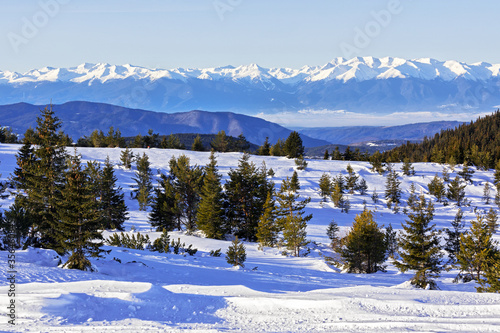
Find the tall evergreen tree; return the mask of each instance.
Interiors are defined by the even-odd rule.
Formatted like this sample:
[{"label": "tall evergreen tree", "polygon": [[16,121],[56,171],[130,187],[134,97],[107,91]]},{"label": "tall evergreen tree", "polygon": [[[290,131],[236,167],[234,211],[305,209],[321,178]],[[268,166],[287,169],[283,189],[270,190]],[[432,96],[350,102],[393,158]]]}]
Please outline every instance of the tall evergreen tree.
[{"label": "tall evergreen tree", "polygon": [[134,156],[132,151],[127,147],[126,149],[121,151],[120,161],[121,161],[123,166],[127,169],[131,169]]},{"label": "tall evergreen tree", "polygon": [[457,206],[460,207],[462,204],[465,197],[465,190],[466,184],[462,185],[461,180],[459,176],[456,176],[455,179],[448,184],[447,193],[447,198],[452,201],[455,201]]},{"label": "tall evergreen tree", "polygon": [[491,191],[491,187],[488,181],[487,181],[484,186],[483,191],[483,196],[482,198],[485,204],[488,205],[490,202]]},{"label": "tall evergreen tree", "polygon": [[461,209],[459,208],[454,219],[451,223],[451,228],[445,228],[444,230],[446,234],[446,239],[445,237],[446,242],[444,248],[448,253],[449,258],[448,263],[452,265],[452,266],[456,265],[457,261],[457,256],[460,250],[461,236],[464,232],[464,228],[463,213]]},{"label": "tall evergreen tree", "polygon": [[294,256],[300,256],[300,248],[307,244],[306,237],[306,232],[307,222],[313,218],[311,214],[304,216],[304,209],[311,199],[311,197],[301,201],[299,201],[300,195],[293,189],[291,180],[288,177],[282,181],[280,190],[277,194],[277,203],[279,208],[278,213],[277,223],[283,230],[284,241],[288,249],[291,250]]},{"label": "tall evergreen tree", "polygon": [[343,259],[346,263],[345,268],[351,273],[374,273],[385,268],[381,267],[386,258],[386,253],[387,247],[385,241],[385,235],[374,220],[372,212],[368,210],[364,210],[361,214],[356,215],[353,225],[349,233],[344,240],[340,253]]},{"label": "tall evergreen tree", "polygon": [[235,239],[229,247],[226,253],[226,261],[230,264],[234,266],[239,266],[244,267],[244,263],[246,260],[246,251],[244,245],[239,241],[237,236],[236,235]]},{"label": "tall evergreen tree", "polygon": [[145,211],[150,203],[152,191],[153,191],[152,179],[152,172],[150,166],[149,158],[144,152],[141,158],[137,158],[137,168],[136,175],[133,179],[136,183],[133,192],[139,204],[139,210]]},{"label": "tall evergreen tree", "polygon": [[372,167],[371,170],[380,174],[381,175],[386,171],[384,168],[385,165],[383,161],[383,157],[381,153],[377,150],[370,158],[370,161],[369,161]]},{"label": "tall evergreen tree", "polygon": [[497,231],[498,225],[498,215],[496,211],[492,208],[490,208],[490,209],[486,215],[485,218],[489,229],[493,236]]},{"label": "tall evergreen tree", "polygon": [[297,171],[294,171],[290,180],[290,187],[293,192],[298,192],[298,191],[300,188],[300,183],[298,177]]},{"label": "tall evergreen tree", "polygon": [[299,133],[295,131],[292,131],[286,140],[284,144],[284,151],[287,157],[290,158],[298,158],[304,155],[304,148],[302,140]]},{"label": "tall evergreen tree", "polygon": [[437,200],[437,202],[443,202],[444,199],[446,195],[446,191],[444,183],[442,179],[436,174],[432,180],[428,185],[429,192],[430,194],[435,196]]},{"label": "tall evergreen tree", "polygon": [[338,235],[339,229],[339,227],[337,223],[333,220],[329,223],[329,224],[327,228],[327,235],[331,242],[330,244],[332,248],[334,250],[338,248],[340,244],[340,240]]},{"label": "tall evergreen tree", "polygon": [[174,188],[172,178],[161,174],[158,181],[159,185],[155,188],[151,203],[151,211],[149,215],[149,220],[152,226],[156,228],[157,232],[162,230],[171,231],[175,229],[181,230],[181,225],[180,218],[181,214],[178,206],[179,200]]},{"label": "tall evergreen tree", "polygon": [[323,173],[318,183],[319,187],[320,196],[322,197],[322,202],[325,202],[330,195],[332,191],[332,183],[330,178],[328,174],[327,173]]},{"label": "tall evergreen tree", "polygon": [[58,203],[58,215],[60,222],[58,226],[60,231],[60,240],[63,245],[65,251],[69,251],[71,254],[64,266],[71,269],[92,270],[91,263],[86,256],[98,256],[103,251],[99,248],[102,246],[102,235],[99,230],[100,222],[100,213],[98,204],[95,200],[95,193],[93,193],[88,177],[81,167],[79,155],[71,158],[70,169],[66,174],[65,185],[61,194],[61,199]]},{"label": "tall evergreen tree", "polygon": [[341,154],[338,146],[337,145],[332,153],[331,158],[333,160],[342,160],[342,154]]},{"label": "tall evergreen tree", "polygon": [[267,180],[267,171],[258,169],[253,162],[249,161],[250,155],[245,153],[239,161],[238,168],[230,170],[228,174],[229,178],[224,187],[225,187],[228,203],[228,216],[234,233],[240,237],[242,237],[249,241],[256,241],[256,231],[259,220],[264,208],[264,204],[268,193],[274,185]]},{"label": "tall evergreen tree", "polygon": [[263,156],[269,156],[271,153],[271,144],[269,143],[269,139],[270,138],[266,137],[265,141],[258,149],[257,154]]},{"label": "tall evergreen tree", "polygon": [[440,245],[439,232],[435,230],[435,225],[429,225],[433,218],[434,214],[434,207],[431,201],[426,201],[425,197],[421,195],[418,201],[409,207],[411,211],[408,215],[409,220],[405,220],[405,224],[403,226],[404,232],[401,237],[400,246],[402,250],[400,253],[401,261],[395,261],[395,266],[403,272],[410,270],[414,270],[415,274],[411,281],[413,285],[422,288],[436,289],[437,287],[433,279],[439,277],[442,269],[441,262],[442,255]]},{"label": "tall evergreen tree", "polygon": [[388,224],[390,225],[386,228],[384,237],[386,246],[387,246],[387,254],[390,258],[395,259],[399,249],[397,231],[393,229],[392,224]]},{"label": "tall evergreen tree", "polygon": [[191,147],[191,150],[194,151],[204,151],[205,149],[200,136],[199,133],[195,138]]},{"label": "tall evergreen tree", "polygon": [[409,159],[407,158],[405,158],[403,162],[402,169],[402,174],[408,176],[415,175],[415,171],[413,166]]},{"label": "tall evergreen tree", "polygon": [[400,183],[397,172],[393,170],[389,172],[386,181],[385,198],[387,201],[387,207],[391,210],[391,206],[396,213],[397,208],[400,203],[401,194]]},{"label": "tall evergreen tree", "polygon": [[197,165],[191,166],[190,164],[190,160],[186,155],[182,155],[177,158],[173,157],[170,161],[170,172],[173,179],[173,185],[178,201],[178,206],[180,210],[182,222],[188,232],[194,232],[197,228],[197,212],[200,199],[201,189],[203,185],[203,169]]},{"label": "tall evergreen tree", "polygon": [[217,134],[211,143],[211,148],[218,152],[227,152],[229,149],[229,144],[228,139],[224,130],[220,130]]},{"label": "tall evergreen tree", "polygon": [[357,188],[357,182],[359,178],[359,177],[354,171],[351,165],[349,163],[347,166],[347,170],[348,174],[346,178],[346,186],[349,191],[350,194],[353,194],[355,189]]},{"label": "tall evergreen tree", "polygon": [[366,180],[363,178],[362,177],[357,186],[357,189],[360,193],[361,195],[365,195],[368,189],[368,186]]},{"label": "tall evergreen tree", "polygon": [[125,203],[124,196],[122,188],[116,185],[117,177],[115,176],[113,166],[108,157],[105,161],[104,167],[101,174],[100,193],[100,208],[102,216],[102,220],[101,221],[103,229],[113,229],[124,230],[123,224],[128,218],[127,207]]},{"label": "tall evergreen tree", "polygon": [[273,247],[277,244],[277,240],[278,234],[280,230],[276,222],[276,207],[272,192],[270,191],[267,196],[264,206],[263,214],[261,216],[258,223],[256,236],[259,244],[259,248],[263,250],[263,247]]},{"label": "tall evergreen tree", "polygon": [[462,171],[458,172],[458,175],[463,178],[465,182],[469,182],[470,184],[474,183],[472,181],[472,175],[474,174],[474,170],[471,168],[467,162],[464,162],[463,166]]},{"label": "tall evergreen tree", "polygon": [[284,148],[284,142],[282,139],[278,139],[276,143],[271,147],[270,154],[273,156],[285,156],[286,154]]},{"label": "tall evergreen tree", "polygon": [[323,159],[325,160],[329,160],[330,156],[329,155],[328,149],[326,149],[324,153],[324,155]]},{"label": "tall evergreen tree", "polygon": [[203,231],[206,237],[217,239],[223,239],[227,231],[224,204],[225,200],[221,182],[221,176],[218,172],[217,167],[217,163],[214,151],[212,151],[210,157],[210,162],[205,168],[203,185],[201,189],[199,206],[197,212],[197,220],[198,228]]}]

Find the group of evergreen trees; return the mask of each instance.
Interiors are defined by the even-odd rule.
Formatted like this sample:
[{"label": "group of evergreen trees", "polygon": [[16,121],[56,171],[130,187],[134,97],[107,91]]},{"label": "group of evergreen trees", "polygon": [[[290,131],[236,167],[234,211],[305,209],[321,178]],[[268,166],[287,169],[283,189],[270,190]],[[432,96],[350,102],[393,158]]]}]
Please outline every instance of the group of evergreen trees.
[{"label": "group of evergreen trees", "polygon": [[111,228],[122,229],[122,224],[127,218],[127,211],[121,189],[117,187],[112,165],[107,158],[104,168],[94,162],[82,166],[80,156],[75,153],[72,157],[66,151],[67,137],[59,131],[61,124],[50,107],[46,107],[37,119],[37,127],[25,136],[22,147],[17,155],[17,165],[12,178],[12,184],[16,191],[15,202],[6,213],[2,223],[2,229],[15,229],[18,246],[38,246],[53,249],[60,254],[70,253],[69,259],[64,265],[70,268],[91,269],[87,256],[99,256],[102,241],[101,230]]}]

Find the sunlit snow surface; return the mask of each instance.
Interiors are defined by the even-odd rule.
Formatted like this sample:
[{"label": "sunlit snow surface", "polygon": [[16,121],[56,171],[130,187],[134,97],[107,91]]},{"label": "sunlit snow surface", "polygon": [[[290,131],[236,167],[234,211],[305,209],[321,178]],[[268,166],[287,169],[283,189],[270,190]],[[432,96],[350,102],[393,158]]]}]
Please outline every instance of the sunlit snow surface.
[{"label": "sunlit snow surface", "polygon": [[[5,315],[0,323],[0,331],[33,332],[104,332],[175,332],[185,330],[201,332],[225,332],[232,331],[255,332],[411,332],[500,332],[500,294],[476,294],[474,283],[452,283],[457,271],[444,272],[438,283],[440,291],[414,289],[408,283],[411,273],[401,274],[388,262],[388,272],[369,275],[343,273],[325,263],[323,256],[332,256],[325,232],[327,224],[333,219],[341,226],[341,234],[345,234],[352,223],[354,216],[362,210],[364,199],[368,208],[376,211],[375,216],[379,224],[400,229],[405,215],[391,213],[382,202],[375,206],[370,198],[375,187],[382,200],[386,177],[370,172],[368,163],[352,162],[353,169],[367,181],[369,188],[367,196],[349,195],[352,208],[348,214],[342,214],[329,203],[322,205],[317,191],[319,179],[324,171],[333,176],[345,171],[347,162],[336,161],[308,160],[308,170],[298,172],[301,185],[300,194],[313,198],[306,211],[314,215],[307,229],[309,240],[316,242],[308,256],[297,258],[281,256],[281,250],[268,248],[260,252],[255,244],[246,243],[247,259],[244,269],[235,269],[227,264],[224,257],[210,257],[208,252],[221,248],[224,253],[231,242],[206,239],[198,235],[191,236],[171,231],[171,239],[178,238],[200,250],[194,257],[135,250],[105,246],[111,252],[103,259],[91,261],[99,272],[93,273],[58,268],[53,251],[34,249],[17,252],[17,282],[16,307],[18,324],[14,327],[7,325]],[[139,212],[137,202],[130,200],[130,187],[134,173],[116,166],[115,172],[124,191],[131,218],[126,224],[127,232],[133,228],[155,239],[160,234],[152,231],[147,220],[147,212]],[[135,149],[135,153],[147,152],[154,170],[168,171],[168,162],[172,155],[187,154],[193,164],[206,165],[209,153],[153,149],[149,150]],[[409,185],[414,182],[418,191],[427,195],[427,185],[435,174],[442,171],[442,165],[430,163],[415,164],[416,175],[402,179],[403,199],[407,198]],[[474,217],[473,208],[490,209],[481,200],[484,182],[492,180],[492,171],[475,171],[473,185],[468,185],[466,191],[473,204],[464,210],[468,226]],[[260,166],[263,160],[275,173],[274,180],[277,185],[294,171],[294,161],[285,158],[252,156],[251,160]],[[15,155],[19,146],[0,144],[0,171],[4,181],[15,168]],[[121,149],[78,148],[83,159],[103,161],[108,155],[113,163],[118,164]],[[439,229],[448,226],[456,212],[456,207],[437,204],[435,222]],[[226,180],[229,169],[236,167],[241,153],[218,154],[219,169]],[[2,279],[0,290],[0,307],[4,314],[8,301],[6,280]],[[7,252],[0,252],[2,272],[7,259]],[[4,210],[14,199],[10,197],[1,204]]]}]

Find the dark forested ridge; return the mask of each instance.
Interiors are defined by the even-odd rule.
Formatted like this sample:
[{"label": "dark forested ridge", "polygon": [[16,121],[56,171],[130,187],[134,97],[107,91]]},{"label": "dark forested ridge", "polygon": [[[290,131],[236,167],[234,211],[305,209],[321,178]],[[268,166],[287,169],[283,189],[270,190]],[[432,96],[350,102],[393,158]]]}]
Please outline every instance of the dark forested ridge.
[{"label": "dark forested ridge", "polygon": [[493,168],[500,158],[500,110],[498,110],[491,115],[481,117],[471,123],[467,123],[459,126],[454,129],[444,130],[437,134],[432,138],[425,138],[422,143],[407,143],[383,154],[387,161],[398,162],[407,158],[412,162],[431,162],[457,164],[467,162],[483,168]]}]

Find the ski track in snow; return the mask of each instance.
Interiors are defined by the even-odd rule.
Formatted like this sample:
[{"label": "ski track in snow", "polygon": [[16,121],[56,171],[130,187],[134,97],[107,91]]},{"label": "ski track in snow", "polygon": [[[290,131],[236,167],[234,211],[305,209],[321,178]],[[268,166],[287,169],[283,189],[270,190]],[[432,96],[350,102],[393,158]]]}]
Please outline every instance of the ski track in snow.
[{"label": "ski track in snow", "polygon": [[[389,332],[500,332],[500,294],[476,294],[474,283],[452,283],[457,271],[444,272],[437,282],[441,290],[435,291],[413,289],[408,282],[412,272],[401,274],[388,262],[387,272],[368,275],[343,273],[325,263],[323,256],[334,255],[327,245],[326,228],[333,217],[339,225],[341,234],[347,233],[356,213],[362,212],[364,199],[368,208],[374,210],[378,224],[387,226],[390,222],[397,231],[406,217],[402,213],[394,214],[383,205],[384,177],[369,171],[370,164],[362,162],[350,162],[355,171],[366,179],[369,189],[367,195],[349,195],[352,210],[345,215],[329,203],[321,204],[317,190],[319,179],[324,171],[334,176],[345,171],[348,162],[338,161],[308,160],[308,170],[298,172],[301,185],[300,195],[313,198],[306,211],[314,215],[308,226],[308,239],[315,242],[308,256],[297,258],[281,256],[280,250],[267,248],[260,252],[255,244],[245,242],[247,257],[244,268],[231,268],[223,257],[209,257],[210,250],[220,249],[225,252],[230,242],[202,238],[198,235],[189,236],[181,232],[171,232],[170,237],[195,246],[199,250],[194,257],[135,250],[106,246],[111,252],[102,259],[91,259],[98,272],[92,273],[58,268],[58,259],[53,251],[38,249],[16,251],[17,284],[16,299],[17,326],[6,325],[5,315],[0,323],[0,332],[178,332],[182,331],[205,332],[378,332],[382,330]],[[147,212],[139,212],[137,203],[129,198],[134,171],[115,166],[115,173],[125,193],[130,218],[125,225],[127,231],[134,229],[155,239],[161,234],[152,230],[147,220]],[[134,149],[135,153],[147,152],[154,170],[168,171],[168,162],[172,155],[187,154],[193,164],[206,165],[210,153],[174,150]],[[441,175],[442,165],[430,163],[416,163],[416,176],[402,178],[403,199],[406,200],[411,182],[428,197],[427,185],[437,172]],[[463,210],[467,227],[475,216],[472,208],[489,209],[481,200],[484,182],[492,180],[492,171],[476,171],[473,177],[474,185],[468,185],[466,192],[473,204]],[[264,161],[275,173],[274,180],[277,185],[294,171],[294,161],[284,158],[251,156],[257,167]],[[20,146],[0,144],[0,171],[4,181],[15,168],[15,155]],[[117,165],[121,149],[77,148],[83,159],[103,161],[107,156]],[[439,229],[448,226],[456,212],[456,207],[437,205],[434,222]],[[241,153],[218,154],[219,170],[226,180],[229,169],[236,167]],[[370,197],[376,187],[381,203],[374,205]],[[7,281],[0,281],[0,294],[7,295]],[[0,252],[2,271],[7,259],[7,252]],[[2,202],[2,209],[6,209],[13,201],[12,196]],[[8,297],[1,296],[0,308],[6,309]]]}]

